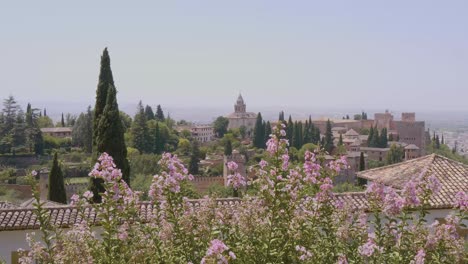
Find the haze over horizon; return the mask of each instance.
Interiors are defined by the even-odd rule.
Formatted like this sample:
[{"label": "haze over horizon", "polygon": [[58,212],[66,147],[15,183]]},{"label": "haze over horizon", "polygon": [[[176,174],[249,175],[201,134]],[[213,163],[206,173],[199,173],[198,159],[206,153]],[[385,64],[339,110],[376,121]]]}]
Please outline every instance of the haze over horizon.
[{"label": "haze over horizon", "polygon": [[[83,112],[88,104],[93,106],[99,71],[100,56],[104,47],[108,46],[120,105],[124,110],[140,100],[153,106],[160,104],[169,109],[231,109],[238,94],[242,91],[248,110],[256,112],[266,108],[288,109],[377,110],[444,112],[467,112],[468,85],[468,16],[468,2],[462,1],[441,2],[433,1],[395,1],[384,3],[372,1],[296,2],[250,1],[230,3],[217,1],[156,3],[96,2],[63,3],[58,1],[24,3],[6,2],[0,11],[1,32],[0,51],[0,88],[2,99],[11,94],[20,102],[30,102],[41,108],[50,103],[58,107],[80,107]],[[209,118],[226,113],[214,113]],[[63,112],[76,112],[64,108]]]}]

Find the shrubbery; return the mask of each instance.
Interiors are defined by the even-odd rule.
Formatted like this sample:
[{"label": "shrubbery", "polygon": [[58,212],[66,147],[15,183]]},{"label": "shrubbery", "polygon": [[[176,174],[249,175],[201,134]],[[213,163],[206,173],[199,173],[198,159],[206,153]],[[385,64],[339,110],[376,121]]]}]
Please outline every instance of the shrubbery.
[{"label": "shrubbery", "polygon": [[368,213],[337,201],[332,191],[332,178],[347,166],[344,158],[325,164],[318,162],[314,153],[307,151],[304,155],[304,164],[294,165],[289,162],[288,145],[284,131],[279,127],[266,144],[268,157],[256,166],[256,180],[248,183],[236,172],[237,164],[228,163],[229,171],[228,182],[235,192],[241,192],[246,184],[253,185],[258,191],[256,196],[245,195],[237,204],[222,204],[210,198],[199,199],[195,205],[183,196],[183,185],[193,179],[177,157],[166,152],[158,163],[162,171],[153,177],[148,194],[152,210],[145,210],[150,216],[142,217],[141,211],[140,193],[132,191],[121,179],[121,174],[108,155],[103,154],[90,176],[104,180],[106,192],[102,194],[103,204],[87,204],[93,198],[90,192],[71,198],[83,216],[91,206],[97,214],[102,231],[100,237],[93,232],[87,218],[67,232],[61,232],[49,223],[49,213],[39,205],[37,210],[45,245],[31,240],[31,251],[22,261],[30,264],[34,258],[45,263],[274,263],[425,263],[463,263],[464,259],[464,240],[458,236],[456,229],[459,223],[468,219],[468,193],[460,192],[457,196],[458,213],[447,217],[444,224],[436,222],[428,226],[424,221],[429,197],[441,190],[436,177],[424,175],[406,185],[401,193],[377,183],[368,186],[366,193],[370,206]]}]

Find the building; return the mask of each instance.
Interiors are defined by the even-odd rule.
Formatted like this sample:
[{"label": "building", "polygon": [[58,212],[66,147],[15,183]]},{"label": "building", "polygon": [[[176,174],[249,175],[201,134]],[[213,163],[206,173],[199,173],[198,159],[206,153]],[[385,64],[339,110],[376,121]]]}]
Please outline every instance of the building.
[{"label": "building", "polygon": [[228,129],[237,129],[245,126],[247,136],[251,136],[255,127],[256,119],[257,115],[252,112],[246,112],[246,105],[243,99],[241,94],[239,94],[238,98],[234,107],[235,111],[227,116],[225,117],[229,120]]},{"label": "building", "polygon": [[71,138],[72,136],[72,127],[53,127],[51,128],[42,128],[40,129],[42,133],[42,134],[51,136],[55,137],[64,138]]},{"label": "building", "polygon": [[198,141],[203,143],[212,141],[214,138],[214,127],[211,125],[195,125],[190,128],[191,133],[193,138],[197,140]]}]

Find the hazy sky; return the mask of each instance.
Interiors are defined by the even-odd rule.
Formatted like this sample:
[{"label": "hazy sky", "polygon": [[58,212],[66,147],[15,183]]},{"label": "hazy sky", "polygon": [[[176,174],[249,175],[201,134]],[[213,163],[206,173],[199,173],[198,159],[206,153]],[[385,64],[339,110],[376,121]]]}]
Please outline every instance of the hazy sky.
[{"label": "hazy sky", "polygon": [[115,1],[4,1],[0,9],[0,95],[4,98],[11,94],[21,101],[41,102],[58,101],[93,104],[99,69],[100,56],[104,47],[109,47],[119,103],[135,103],[139,100],[152,105],[207,107],[232,106],[240,90],[250,109],[265,106],[325,108],[369,108],[405,110],[468,110],[468,1],[338,1],[157,1]]}]

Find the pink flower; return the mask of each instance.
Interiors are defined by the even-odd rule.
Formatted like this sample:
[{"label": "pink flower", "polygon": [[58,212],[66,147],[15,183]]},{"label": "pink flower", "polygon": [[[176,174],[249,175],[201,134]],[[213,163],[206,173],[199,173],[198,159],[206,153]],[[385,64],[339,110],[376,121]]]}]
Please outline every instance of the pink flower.
[{"label": "pink flower", "polygon": [[405,204],[405,200],[401,197],[391,188],[387,188],[387,191],[384,198],[383,212],[389,216],[395,216],[401,213],[402,210]]},{"label": "pink flower", "polygon": [[228,186],[232,186],[235,189],[237,189],[241,187],[246,186],[246,181],[244,177],[239,173],[235,173],[227,176],[227,184]]},{"label": "pink flower", "polygon": [[418,198],[417,184],[415,181],[411,180],[410,181],[406,183],[402,191],[403,195],[403,196],[405,199],[405,205],[408,206],[417,206],[421,204],[419,197]]},{"label": "pink flower", "polygon": [[260,168],[263,169],[265,168],[263,167],[265,167],[269,164],[264,160],[262,159],[259,163]]},{"label": "pink flower", "polygon": [[227,164],[228,169],[232,171],[236,171],[238,167],[238,164],[237,163],[233,161],[229,161]]},{"label": "pink flower", "polygon": [[460,191],[457,194],[456,192],[455,198],[454,207],[459,209],[462,211],[466,211],[468,208],[468,192]]},{"label": "pink flower", "polygon": [[210,242],[210,246],[207,251],[206,256],[215,256],[223,253],[224,251],[229,249],[221,240],[215,239]]},{"label": "pink flower", "polygon": [[376,245],[374,241],[370,238],[369,238],[367,242],[358,248],[358,251],[360,255],[368,257],[372,256],[376,250],[381,252],[382,250],[381,248]]},{"label": "pink flower", "polygon": [[90,199],[93,197],[93,193],[90,191],[86,191],[83,195],[83,197],[89,200]]},{"label": "pink flower", "polygon": [[420,249],[414,259],[414,264],[424,264],[425,262],[425,254],[426,256],[424,249]]},{"label": "pink flower", "polygon": [[38,172],[35,170],[34,170],[31,172],[32,176],[37,176]]}]

